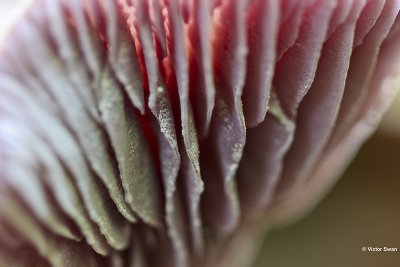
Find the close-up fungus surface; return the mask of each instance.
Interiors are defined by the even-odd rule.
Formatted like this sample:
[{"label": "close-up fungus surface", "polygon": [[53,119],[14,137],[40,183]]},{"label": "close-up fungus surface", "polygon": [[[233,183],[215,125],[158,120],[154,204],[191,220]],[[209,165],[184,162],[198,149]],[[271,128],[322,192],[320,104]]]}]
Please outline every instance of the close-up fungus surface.
[{"label": "close-up fungus surface", "polygon": [[10,17],[0,36],[0,266],[231,267],[249,267],[256,251],[254,239],[276,225],[295,219],[314,207],[335,182],[363,143],[373,132],[400,85],[400,0],[29,0],[22,3]]}]

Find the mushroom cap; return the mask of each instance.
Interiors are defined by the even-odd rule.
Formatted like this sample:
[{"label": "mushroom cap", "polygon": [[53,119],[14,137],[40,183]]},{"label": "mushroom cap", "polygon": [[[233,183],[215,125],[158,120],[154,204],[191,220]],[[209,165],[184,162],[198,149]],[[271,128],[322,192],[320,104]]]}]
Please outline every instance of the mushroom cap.
[{"label": "mushroom cap", "polygon": [[336,180],[364,142],[373,132],[400,85],[400,0],[223,0],[217,1],[173,0],[31,0],[22,5],[0,40],[0,261],[11,266],[158,266],[162,267],[245,266],[252,257],[257,236],[270,227],[297,218],[313,207]]}]

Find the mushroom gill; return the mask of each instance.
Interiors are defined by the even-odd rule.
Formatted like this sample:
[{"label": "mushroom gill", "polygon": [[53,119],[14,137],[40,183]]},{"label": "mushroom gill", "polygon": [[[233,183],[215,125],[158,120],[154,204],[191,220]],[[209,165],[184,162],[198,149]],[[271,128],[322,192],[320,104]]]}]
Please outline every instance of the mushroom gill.
[{"label": "mushroom gill", "polygon": [[103,0],[28,0],[1,36],[0,46],[0,266],[107,266],[156,267],[245,266],[251,261],[257,236],[267,228],[301,215],[316,204],[351,160],[363,142],[373,131],[400,84],[400,0]]}]

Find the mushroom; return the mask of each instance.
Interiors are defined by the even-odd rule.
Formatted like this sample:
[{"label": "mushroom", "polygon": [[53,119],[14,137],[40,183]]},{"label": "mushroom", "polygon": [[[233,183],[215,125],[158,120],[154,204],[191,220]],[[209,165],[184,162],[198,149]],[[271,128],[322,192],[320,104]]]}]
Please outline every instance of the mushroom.
[{"label": "mushroom", "polygon": [[258,236],[275,225],[297,218],[312,208],[337,179],[365,140],[371,135],[400,85],[400,0],[223,0],[215,1],[181,0],[28,0],[20,9],[1,36],[0,46],[0,266],[158,266],[163,267],[248,266],[256,251]]}]

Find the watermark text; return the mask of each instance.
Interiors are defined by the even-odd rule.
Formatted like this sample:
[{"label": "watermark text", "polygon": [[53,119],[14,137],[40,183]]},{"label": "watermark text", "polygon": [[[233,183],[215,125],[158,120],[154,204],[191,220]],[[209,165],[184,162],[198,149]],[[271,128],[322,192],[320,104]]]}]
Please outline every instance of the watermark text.
[{"label": "watermark text", "polygon": [[362,246],[362,251],[365,252],[398,252],[398,248],[396,247],[390,247],[382,246],[384,247],[368,246],[364,246],[363,248]]}]

